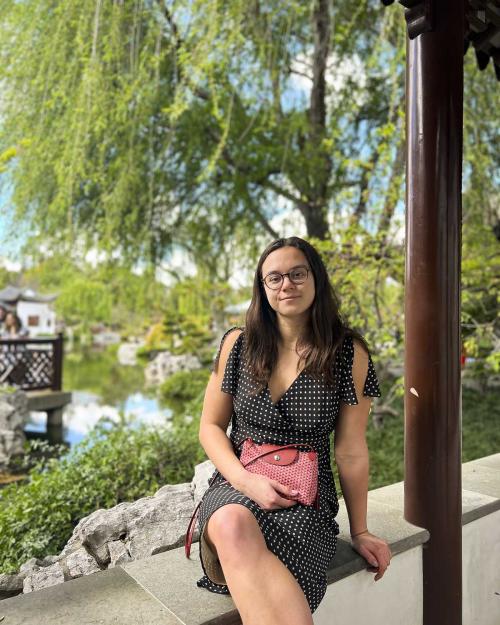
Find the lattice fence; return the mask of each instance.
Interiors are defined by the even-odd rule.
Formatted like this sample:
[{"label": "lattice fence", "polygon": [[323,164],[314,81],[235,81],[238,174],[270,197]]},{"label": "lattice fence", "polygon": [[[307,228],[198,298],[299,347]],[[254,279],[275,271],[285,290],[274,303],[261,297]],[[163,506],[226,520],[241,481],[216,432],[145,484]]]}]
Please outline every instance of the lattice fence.
[{"label": "lattice fence", "polygon": [[5,384],[25,390],[46,389],[60,390],[61,386],[62,358],[62,336],[55,339],[31,339],[0,340],[0,384]]}]

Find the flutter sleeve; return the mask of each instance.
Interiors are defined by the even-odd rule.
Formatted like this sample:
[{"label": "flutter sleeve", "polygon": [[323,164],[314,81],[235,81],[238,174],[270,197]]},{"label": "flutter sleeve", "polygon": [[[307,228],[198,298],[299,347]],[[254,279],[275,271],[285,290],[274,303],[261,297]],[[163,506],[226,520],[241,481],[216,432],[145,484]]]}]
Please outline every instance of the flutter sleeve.
[{"label": "flutter sleeve", "polygon": [[[359,403],[356,394],[353,377],[352,370],[354,358],[354,346],[352,336],[347,336],[344,340],[342,349],[340,371],[341,371],[340,380],[340,396],[341,400],[350,405],[355,405]],[[381,397],[381,393],[376,371],[369,353],[369,364],[363,390],[363,395],[373,397]]]},{"label": "flutter sleeve", "polygon": [[[240,335],[236,340],[228,356],[221,387],[221,391],[234,395],[236,394],[238,385],[241,345],[241,337],[243,333],[240,333]],[[213,360],[212,368],[212,372],[217,373],[218,369],[220,355],[222,346],[227,335],[235,329],[244,329],[237,326],[234,326],[225,332],[220,342],[217,353]]]}]

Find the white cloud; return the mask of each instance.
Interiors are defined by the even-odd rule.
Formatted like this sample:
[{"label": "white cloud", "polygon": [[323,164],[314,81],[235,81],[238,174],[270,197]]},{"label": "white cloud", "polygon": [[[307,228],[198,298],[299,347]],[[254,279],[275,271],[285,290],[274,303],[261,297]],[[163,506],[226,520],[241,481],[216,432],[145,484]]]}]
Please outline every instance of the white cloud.
[{"label": "white cloud", "polygon": [[22,267],[22,265],[20,262],[11,260],[7,257],[0,257],[0,265],[8,271],[13,272],[17,272],[21,271]]},{"label": "white cloud", "polygon": [[94,268],[100,263],[105,261],[107,256],[106,252],[100,251],[96,248],[90,248],[85,254],[84,258],[86,262],[90,264]]},{"label": "white cloud", "polygon": [[403,245],[405,241],[405,218],[403,213],[403,217],[397,216],[394,217],[391,223],[391,235],[393,243],[399,245]]},{"label": "white cloud", "polygon": [[271,227],[282,237],[296,236],[304,238],[307,236],[307,232],[305,220],[302,214],[298,210],[291,208],[289,204],[288,207],[270,220]]},{"label": "white cloud", "polygon": [[190,258],[187,252],[180,248],[175,248],[168,258],[162,265],[157,268],[155,276],[158,281],[167,286],[170,286],[176,283],[176,278],[172,275],[171,271],[175,272],[181,279],[187,277],[196,275],[196,266]]},{"label": "white cloud", "polygon": [[[367,80],[367,76],[363,62],[357,54],[347,57],[339,57],[335,50],[328,55],[325,77],[327,85],[327,101],[330,106],[335,106],[349,79],[353,82],[355,87],[350,94],[354,103],[359,106],[363,103],[366,97],[365,89]],[[294,91],[309,99],[312,83],[312,52],[308,54],[302,53],[292,60],[291,67],[296,72],[290,76],[290,87]]]}]

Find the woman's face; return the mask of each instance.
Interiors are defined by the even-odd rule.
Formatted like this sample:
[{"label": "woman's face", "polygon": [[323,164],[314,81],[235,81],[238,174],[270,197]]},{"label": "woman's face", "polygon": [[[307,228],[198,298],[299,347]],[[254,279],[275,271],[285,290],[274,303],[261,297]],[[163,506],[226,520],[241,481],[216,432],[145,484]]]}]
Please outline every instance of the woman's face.
[{"label": "woman's face", "polygon": [[[277,271],[282,274],[290,272],[295,269],[304,268],[309,269],[307,277],[303,283],[295,284],[291,281],[289,275],[285,276],[281,284],[277,283],[278,288],[271,288],[265,284],[263,285],[270,305],[278,314],[287,317],[294,317],[302,314],[308,310],[314,300],[315,292],[314,276],[305,255],[301,250],[291,246],[285,246],[270,253],[266,258],[262,266],[262,279]],[[275,274],[275,279],[278,280],[279,276]]]},{"label": "woman's face", "polygon": [[12,313],[8,312],[5,318],[5,326],[8,328],[15,327],[15,319]]}]

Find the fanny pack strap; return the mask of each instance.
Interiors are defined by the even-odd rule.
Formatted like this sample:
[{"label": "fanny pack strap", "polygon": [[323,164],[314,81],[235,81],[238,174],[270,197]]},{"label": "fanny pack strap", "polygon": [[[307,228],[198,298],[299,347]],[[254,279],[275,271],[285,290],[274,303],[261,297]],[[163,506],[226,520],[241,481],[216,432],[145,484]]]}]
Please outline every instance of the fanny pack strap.
[{"label": "fanny pack strap", "polygon": [[294,443],[280,446],[276,446],[274,449],[263,452],[253,458],[248,462],[243,465],[245,468],[249,464],[264,456],[275,453],[283,449],[291,448],[295,448],[299,446],[307,447],[312,451],[316,451],[313,446],[308,443]]}]

